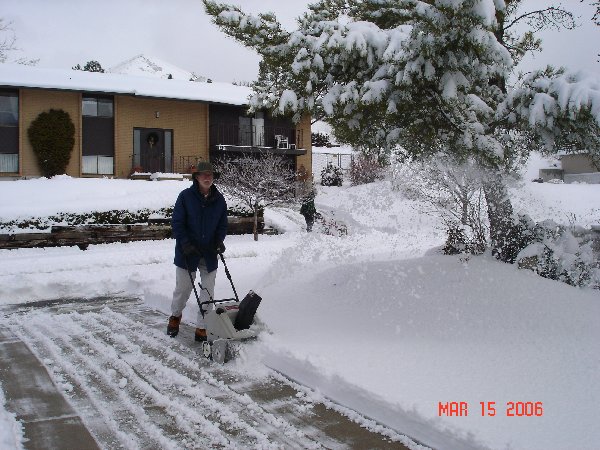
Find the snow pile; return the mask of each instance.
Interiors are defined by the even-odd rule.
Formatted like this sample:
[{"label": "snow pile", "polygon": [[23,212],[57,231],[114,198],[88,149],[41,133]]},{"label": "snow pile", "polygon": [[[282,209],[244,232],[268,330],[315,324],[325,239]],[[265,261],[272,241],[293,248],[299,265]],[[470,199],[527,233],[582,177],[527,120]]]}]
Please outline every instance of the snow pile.
[{"label": "snow pile", "polygon": [[113,180],[102,178],[92,179],[76,178],[63,175],[50,178],[41,178],[29,180],[20,180],[0,183],[0,192],[3,199],[0,209],[0,221],[18,220],[33,217],[43,217],[62,212],[71,213],[86,213],[94,211],[155,209],[173,206],[180,191],[190,186],[190,180],[165,180],[153,182],[142,180]]},{"label": "snow pile", "polygon": [[[600,311],[597,292],[577,290],[484,257],[464,261],[457,257],[429,256],[412,259],[348,262],[342,255],[326,260],[310,261],[299,267],[297,261],[304,256],[304,248],[295,247],[286,252],[273,266],[295,269],[291,271],[273,269],[267,276],[268,284],[259,291],[267,300],[260,313],[274,334],[265,338],[271,353],[265,357],[267,364],[319,390],[339,402],[437,448],[502,448],[507,444],[524,449],[571,448],[575,434],[578,448],[593,448],[600,438],[600,434],[593,432],[596,402],[600,399],[598,387],[590,384],[600,369],[597,341],[600,335],[594,319]],[[543,402],[543,417],[509,417],[510,402]],[[468,402],[468,417],[439,417],[439,402]],[[496,402],[496,417],[482,417],[480,402]],[[570,430],[569,436],[559,431],[558,423]]]}]

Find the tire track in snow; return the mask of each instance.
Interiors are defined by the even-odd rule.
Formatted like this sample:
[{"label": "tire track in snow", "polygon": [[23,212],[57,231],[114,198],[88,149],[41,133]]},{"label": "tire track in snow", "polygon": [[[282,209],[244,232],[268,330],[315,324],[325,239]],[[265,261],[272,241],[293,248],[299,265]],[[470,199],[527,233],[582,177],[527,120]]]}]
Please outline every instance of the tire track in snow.
[{"label": "tire track in snow", "polygon": [[[57,323],[58,315],[49,319],[43,316],[33,317],[23,326],[23,330],[48,349],[56,358],[55,363],[75,381],[95,407],[119,438],[125,438],[123,444],[125,448],[145,448],[152,447],[170,449],[176,449],[178,446],[176,442],[166,438],[156,424],[145,419],[144,402],[135,401],[134,388],[122,383],[125,377],[118,379],[112,375],[111,369],[118,364],[118,359],[108,348],[102,348],[106,353],[89,352],[95,347],[94,339],[76,332],[80,331],[68,320],[69,315],[61,316],[61,322]],[[134,386],[144,394],[151,390],[146,388],[141,380],[135,380]],[[129,371],[121,365],[120,370],[129,375]],[[86,345],[90,346],[85,353]],[[20,336],[27,341],[26,336]]]},{"label": "tire track in snow", "polygon": [[2,310],[9,315],[8,326],[45,364],[55,383],[60,387],[102,447],[109,449],[166,448],[258,448],[263,449],[286,448],[388,448],[392,449],[423,448],[406,437],[370,421],[359,414],[339,406],[269,370],[257,378],[245,376],[238,366],[234,369],[209,362],[200,353],[200,347],[193,344],[193,331],[183,325],[180,338],[172,339],[164,334],[166,317],[141,305],[138,300],[105,298],[94,301],[42,302],[25,305],[5,306]]},{"label": "tire track in snow", "polygon": [[[167,347],[171,338],[159,337],[167,342],[158,346],[154,330],[147,335],[149,329],[106,307],[101,313],[88,312],[51,315],[33,312],[22,318],[22,327],[12,330],[40,356],[49,355],[54,361],[51,370],[59,380],[63,374],[91,403],[124,448],[181,448],[181,441],[212,448],[281,448],[291,446],[306,448],[320,448],[319,443],[305,436],[303,432],[284,420],[266,411],[246,394],[239,394],[205,370],[210,364],[194,353],[193,358]],[[168,422],[163,416],[159,421],[148,413],[146,409],[159,407],[169,418]],[[114,332],[115,322],[126,332]],[[165,427],[165,420],[171,425]]]},{"label": "tire track in snow", "polygon": [[[106,334],[113,347],[123,349],[120,358],[132,366],[137,366],[133,370],[154,386],[161,385],[162,389],[167,389],[179,397],[179,401],[185,402],[185,407],[180,409],[179,414],[184,418],[187,412],[201,407],[208,412],[209,417],[217,418],[224,425],[228,425],[230,433],[243,432],[253,438],[262,446],[269,445],[267,436],[255,430],[253,426],[247,425],[250,420],[256,421],[256,417],[247,415],[247,409],[260,414],[264,412],[246,396],[240,395],[228,389],[226,385],[209,376],[205,371],[200,370],[198,363],[190,363],[189,359],[181,358],[173,358],[169,352],[164,351],[165,347],[158,348],[160,360],[151,353],[157,351],[156,346],[144,348],[143,344],[131,343],[140,338],[135,333],[131,336],[117,335],[112,339],[110,327],[102,322],[109,322],[107,317],[112,315],[114,320],[123,324],[127,327],[134,324],[125,323],[129,320],[121,314],[115,314],[110,311],[104,310],[104,315],[93,313],[82,316],[83,322],[101,332]],[[212,392],[202,387],[206,383],[198,384],[195,380],[199,378],[213,387]],[[184,363],[184,367],[180,365],[166,366],[165,362],[178,361]],[[271,414],[267,414],[271,423],[275,419]],[[182,374],[182,368],[187,368],[188,374]],[[298,431],[298,437],[303,435]]]},{"label": "tire track in snow", "polygon": [[[237,405],[242,406],[241,411],[235,411],[243,416],[241,418],[236,416],[231,422],[239,427],[246,428],[249,434],[254,434],[254,428],[245,426],[246,422],[260,422],[261,428],[272,427],[271,434],[276,433],[281,439],[281,433],[293,440],[306,438],[304,433],[295,426],[271,413],[266,411],[246,394],[238,393],[225,383],[206,370],[200,370],[201,366],[211,366],[203,357],[197,358],[197,355],[193,352],[195,359],[173,350],[173,344],[180,346],[178,342],[153,329],[149,334],[148,327],[111,310],[107,308],[100,314],[91,314],[86,316],[86,320],[92,325],[98,326],[102,325],[106,331],[110,332],[110,324],[116,321],[124,324],[126,328],[136,331],[129,338],[137,341],[146,354],[153,352],[158,354],[145,362],[149,371],[159,370],[163,372],[167,379],[171,376],[180,377],[182,373],[186,374],[186,378],[180,378],[187,389],[197,388],[195,380],[200,378],[202,382],[218,389],[221,395],[226,395],[226,399],[233,400]],[[218,409],[225,400],[222,396],[216,404]],[[165,362],[172,365],[172,369],[166,370],[164,366]],[[190,352],[189,348],[181,346],[184,351]],[[219,372],[216,368],[212,366],[212,371]],[[165,345],[156,346],[157,341]],[[240,425],[240,419],[244,421],[244,426]],[[131,341],[127,341],[120,344],[126,345]],[[123,336],[119,336],[119,340],[123,340]],[[218,375],[226,375],[224,371]],[[218,413],[222,415],[229,411]],[[288,443],[293,444],[294,440]]]}]

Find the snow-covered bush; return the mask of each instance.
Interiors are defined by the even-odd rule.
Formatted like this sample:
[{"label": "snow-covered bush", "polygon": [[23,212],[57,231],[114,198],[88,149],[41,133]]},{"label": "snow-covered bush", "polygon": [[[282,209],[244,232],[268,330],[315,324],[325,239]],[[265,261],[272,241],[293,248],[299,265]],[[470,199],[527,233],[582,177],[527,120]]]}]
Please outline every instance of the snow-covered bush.
[{"label": "snow-covered bush", "polygon": [[341,168],[330,163],[328,163],[326,167],[321,171],[321,186],[342,186],[343,180],[343,171]]},{"label": "snow-covered bush", "polygon": [[593,250],[593,241],[590,233],[580,227],[557,225],[552,219],[536,224],[533,230],[533,241],[520,252],[517,258],[520,267],[531,269],[543,277],[564,282],[570,285],[581,287],[600,287],[600,267],[598,259]]},{"label": "snow-covered bush", "polygon": [[364,154],[360,154],[352,159],[350,167],[350,179],[352,185],[359,185],[373,182],[384,178],[384,167],[379,162],[376,157],[370,156]]},{"label": "snow-covered bush", "polygon": [[[173,206],[154,209],[145,208],[134,210],[117,210],[82,212],[77,213],[69,212],[60,212],[49,216],[39,217],[32,217],[3,221],[0,220],[0,231],[7,232],[13,232],[16,230],[48,230],[53,226],[106,225],[127,225],[147,223],[150,218],[154,219],[158,218],[169,219],[172,217]],[[227,213],[229,217],[253,217],[253,212],[243,205],[236,204],[232,202],[228,207]],[[263,217],[263,210],[259,210],[259,217]]]}]

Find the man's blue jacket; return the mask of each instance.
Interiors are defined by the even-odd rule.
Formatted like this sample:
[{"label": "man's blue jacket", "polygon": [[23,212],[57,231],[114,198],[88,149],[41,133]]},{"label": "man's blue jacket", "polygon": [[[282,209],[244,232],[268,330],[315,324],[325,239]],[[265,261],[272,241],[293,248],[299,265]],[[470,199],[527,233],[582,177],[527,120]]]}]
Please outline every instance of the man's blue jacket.
[{"label": "man's blue jacket", "polygon": [[[204,257],[207,269],[210,273],[218,268],[217,254],[215,250],[217,244],[224,241],[227,233],[227,205],[223,196],[213,184],[208,197],[204,197],[199,190],[195,179],[193,185],[180,193],[175,204],[171,221],[173,234],[176,240],[174,264],[181,268],[194,271],[198,267],[201,257]],[[187,264],[182,249],[182,245],[187,242],[192,243],[202,254],[187,257]]]}]

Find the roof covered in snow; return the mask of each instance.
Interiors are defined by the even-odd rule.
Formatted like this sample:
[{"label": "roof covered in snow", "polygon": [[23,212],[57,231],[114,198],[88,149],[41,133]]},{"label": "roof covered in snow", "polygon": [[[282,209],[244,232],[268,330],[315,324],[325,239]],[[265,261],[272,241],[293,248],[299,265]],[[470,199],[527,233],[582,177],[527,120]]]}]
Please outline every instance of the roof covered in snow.
[{"label": "roof covered in snow", "polygon": [[235,105],[246,105],[253,90],[248,87],[219,82],[208,83],[107,73],[101,73],[72,70],[40,68],[16,64],[0,64],[0,87],[55,89],[62,90],[130,95],[159,98],[188,100]]}]

